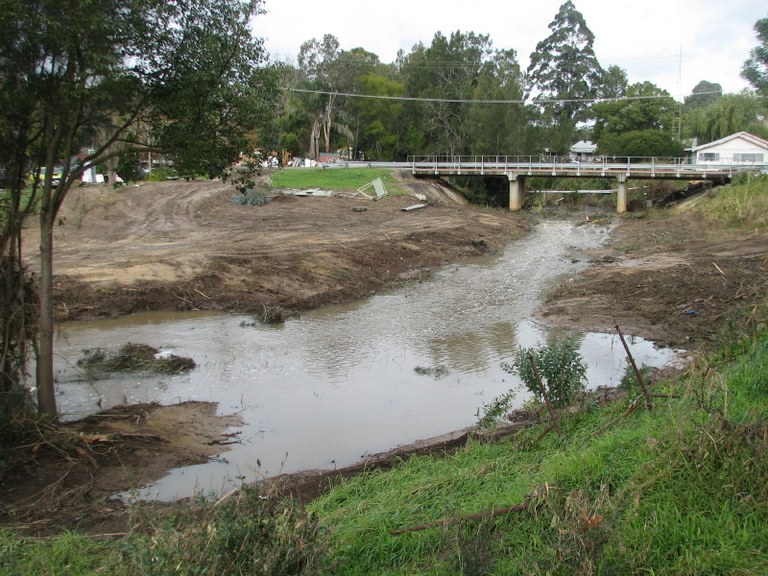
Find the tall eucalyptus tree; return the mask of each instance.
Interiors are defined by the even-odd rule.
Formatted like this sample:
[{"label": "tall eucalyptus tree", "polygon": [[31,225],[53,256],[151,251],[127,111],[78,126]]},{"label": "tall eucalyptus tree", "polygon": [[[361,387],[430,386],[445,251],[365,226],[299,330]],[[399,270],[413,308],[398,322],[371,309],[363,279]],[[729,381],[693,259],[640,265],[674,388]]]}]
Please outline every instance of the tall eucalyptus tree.
[{"label": "tall eucalyptus tree", "polygon": [[527,93],[534,98],[535,108],[538,113],[537,123],[545,136],[545,140],[539,144],[555,153],[564,154],[573,142],[577,122],[584,119],[592,99],[600,95],[605,73],[594,52],[593,46],[595,38],[582,15],[571,0],[566,0],[548,26],[552,34],[537,44],[536,49],[531,55],[527,73]]}]

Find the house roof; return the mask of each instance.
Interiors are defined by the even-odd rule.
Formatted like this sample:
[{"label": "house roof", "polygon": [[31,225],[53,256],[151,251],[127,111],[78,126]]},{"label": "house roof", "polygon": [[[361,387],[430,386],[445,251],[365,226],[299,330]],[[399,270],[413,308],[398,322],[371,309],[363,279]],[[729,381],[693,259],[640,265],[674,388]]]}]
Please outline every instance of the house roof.
[{"label": "house roof", "polygon": [[697,146],[688,149],[687,151],[696,152],[721,145],[733,140],[741,139],[751,143],[756,146],[768,150],[768,141],[751,134],[745,131],[743,131],[725,137],[718,140]]},{"label": "house roof", "polygon": [[570,151],[576,153],[594,153],[597,149],[597,145],[589,141],[584,141],[582,140],[571,146]]}]

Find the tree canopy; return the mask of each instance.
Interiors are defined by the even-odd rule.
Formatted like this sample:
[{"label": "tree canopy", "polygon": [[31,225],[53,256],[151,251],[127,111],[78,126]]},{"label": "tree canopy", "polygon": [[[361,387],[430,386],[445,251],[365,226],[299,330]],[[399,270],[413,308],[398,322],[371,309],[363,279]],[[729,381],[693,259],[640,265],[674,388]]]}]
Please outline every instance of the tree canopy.
[{"label": "tree canopy", "polygon": [[[601,154],[657,156],[682,155],[682,146],[676,147],[680,154],[670,154],[670,142],[673,138],[680,108],[669,93],[648,82],[632,84],[625,91],[627,98],[596,103],[591,107],[591,115],[595,121],[592,130],[592,136]],[[624,135],[631,134],[636,135],[643,133],[643,146],[628,145],[632,140]],[[655,152],[650,145],[664,141],[664,145]],[[658,137],[649,137],[650,132],[658,132]],[[645,153],[637,155],[638,149],[642,149]]]},{"label": "tree canopy", "polygon": [[576,122],[584,119],[583,113],[589,108],[589,100],[598,96],[604,81],[605,73],[594,52],[593,46],[595,38],[582,15],[575,7],[572,1],[568,0],[561,7],[549,26],[552,34],[538,43],[531,57],[527,72],[527,90],[540,101],[541,124],[553,127],[549,132],[549,140],[554,150],[560,153],[566,152],[572,143]]},{"label": "tree canopy", "polygon": [[[0,121],[0,162],[12,175],[13,206],[18,206],[28,172],[34,174],[31,194],[37,203],[41,232],[40,315],[37,367],[38,408],[44,413],[56,414],[52,361],[52,229],[60,207],[71,187],[91,168],[130,153],[160,150],[173,155],[177,168],[185,174],[215,176],[268,131],[277,97],[277,71],[268,66],[261,40],[252,36],[249,22],[261,12],[261,0],[136,0],[128,4],[119,0],[31,0],[21,3],[11,0],[0,0],[0,82],[2,86]],[[13,248],[20,224],[4,229],[3,260],[15,267],[21,254]],[[8,221],[16,221],[26,214],[12,210]],[[57,167],[61,170],[60,180],[52,178]]]},{"label": "tree canopy", "polygon": [[759,43],[750,53],[750,58],[743,64],[741,75],[746,80],[756,89],[761,96],[768,98],[768,17],[756,21],[754,27]]}]

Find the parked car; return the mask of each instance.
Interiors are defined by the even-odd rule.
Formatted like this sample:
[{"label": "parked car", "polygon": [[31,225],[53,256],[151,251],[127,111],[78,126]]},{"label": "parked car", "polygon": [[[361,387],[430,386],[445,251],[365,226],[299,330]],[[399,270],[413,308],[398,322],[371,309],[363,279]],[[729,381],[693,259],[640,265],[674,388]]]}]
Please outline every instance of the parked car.
[{"label": "parked car", "polygon": [[[52,179],[52,184],[55,188],[59,184],[63,170],[63,166],[56,166],[54,169]],[[46,168],[42,167],[40,170],[39,181],[41,184],[45,181],[46,173]]]}]

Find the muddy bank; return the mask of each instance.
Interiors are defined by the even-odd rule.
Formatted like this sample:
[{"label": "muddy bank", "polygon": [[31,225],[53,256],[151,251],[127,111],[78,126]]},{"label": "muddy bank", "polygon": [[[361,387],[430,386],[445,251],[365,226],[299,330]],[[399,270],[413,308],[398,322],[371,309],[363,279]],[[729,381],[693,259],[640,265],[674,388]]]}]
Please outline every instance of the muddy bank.
[{"label": "muddy bank", "polygon": [[[387,197],[377,202],[340,196],[327,198],[278,195],[265,206],[238,206],[232,203],[233,188],[220,182],[166,182],[146,184],[116,192],[102,187],[74,189],[66,201],[55,234],[55,307],[58,320],[119,316],[143,311],[166,310],[224,310],[248,313],[278,307],[294,312],[360,299],[399,282],[412,280],[434,268],[466,257],[494,251],[527,233],[530,218],[505,211],[462,206],[437,193],[427,209],[403,213],[402,208],[414,203],[412,196]],[[34,269],[37,260],[35,230],[28,230],[27,261]],[[422,193],[432,185],[404,175],[403,181]]]},{"label": "muddy bank", "polygon": [[768,234],[755,232],[742,232],[712,229],[695,216],[672,213],[658,213],[652,216],[628,215],[614,233],[609,245],[589,255],[591,266],[576,278],[563,280],[539,310],[538,318],[549,325],[576,331],[612,332],[617,321],[626,333],[637,335],[663,345],[695,350],[706,347],[729,322],[762,304],[768,291]]},{"label": "muddy bank", "polygon": [[4,458],[15,460],[16,466],[0,475],[0,525],[37,534],[45,534],[74,529],[97,533],[123,531],[130,526],[131,518],[123,501],[114,497],[119,492],[129,492],[141,485],[162,478],[169,469],[201,463],[226,451],[231,443],[237,442],[236,427],[242,423],[238,415],[218,416],[216,403],[183,402],[172,406],[153,404],[119,406],[59,428],[40,428],[27,434],[24,442],[5,451]]}]

